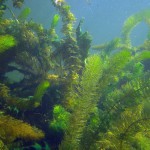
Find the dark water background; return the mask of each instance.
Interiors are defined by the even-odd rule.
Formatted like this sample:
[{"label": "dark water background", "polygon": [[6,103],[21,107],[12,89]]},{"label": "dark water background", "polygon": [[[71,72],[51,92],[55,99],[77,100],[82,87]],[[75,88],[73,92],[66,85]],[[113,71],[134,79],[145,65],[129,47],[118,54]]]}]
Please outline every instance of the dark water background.
[{"label": "dark water background", "polygon": [[[111,40],[115,37],[117,37],[121,35],[121,29],[123,25],[123,23],[129,16],[146,8],[150,8],[150,1],[148,0],[66,0],[66,2],[70,4],[72,12],[74,13],[77,19],[76,24],[82,17],[86,19],[84,20],[83,30],[88,31],[89,31],[93,38],[93,44],[99,44]],[[55,13],[57,13],[55,9],[52,5],[50,0],[26,0],[25,3],[25,7],[30,7],[32,11],[31,12],[30,18],[31,18],[36,22],[43,24],[44,27],[49,28],[50,26],[51,19]],[[138,45],[142,43],[146,37],[147,30],[148,30],[146,25],[144,23],[140,23],[134,30],[131,35],[133,45]],[[21,10],[14,10],[15,14]],[[58,28],[58,33],[60,32],[60,28]],[[9,12],[8,15],[9,17]]]}]

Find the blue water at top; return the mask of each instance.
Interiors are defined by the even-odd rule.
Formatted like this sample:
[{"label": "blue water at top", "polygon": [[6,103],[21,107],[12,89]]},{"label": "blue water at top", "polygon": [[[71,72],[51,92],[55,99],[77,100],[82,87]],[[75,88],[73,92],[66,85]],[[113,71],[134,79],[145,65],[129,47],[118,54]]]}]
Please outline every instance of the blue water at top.
[{"label": "blue water at top", "polygon": [[[75,15],[77,19],[76,24],[76,26],[81,18],[86,18],[82,27],[84,32],[85,31],[89,31],[93,38],[93,44],[98,44],[109,41],[116,37],[118,37],[121,35],[121,31],[124,21],[131,15],[144,9],[149,8],[150,8],[150,1],[148,0],[66,0],[66,1],[70,6],[71,4],[71,10]],[[30,7],[32,11],[31,13],[31,17],[35,22],[43,24],[44,27],[49,28],[51,20],[54,14],[57,13],[55,9],[52,5],[50,0],[25,0],[25,7]],[[144,23],[141,23],[133,32],[131,35],[133,45],[139,45],[145,40],[148,28],[147,27]],[[60,32],[60,29],[58,29],[58,32]],[[14,11],[17,13],[15,9]]]},{"label": "blue water at top", "polygon": [[[72,10],[75,14],[78,19],[79,19],[83,16],[85,18],[85,22],[84,26],[85,30],[88,30],[92,35],[94,39],[93,40],[93,44],[96,44],[106,42],[112,39],[121,35],[121,31],[124,21],[131,15],[144,9],[149,8],[150,8],[150,1],[148,0],[89,0],[89,2],[86,1],[88,0],[68,0],[68,3],[72,6]],[[142,43],[146,36],[147,32],[147,26],[143,23],[142,23],[134,30],[132,35],[131,36],[133,44],[133,45],[137,45]]]}]

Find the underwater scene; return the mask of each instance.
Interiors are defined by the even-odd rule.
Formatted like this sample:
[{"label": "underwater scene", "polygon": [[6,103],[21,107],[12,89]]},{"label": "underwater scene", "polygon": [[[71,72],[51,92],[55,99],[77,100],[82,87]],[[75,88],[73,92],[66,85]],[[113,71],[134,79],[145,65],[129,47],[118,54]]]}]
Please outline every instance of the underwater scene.
[{"label": "underwater scene", "polygon": [[0,0],[0,150],[150,150],[150,0],[47,0]]}]

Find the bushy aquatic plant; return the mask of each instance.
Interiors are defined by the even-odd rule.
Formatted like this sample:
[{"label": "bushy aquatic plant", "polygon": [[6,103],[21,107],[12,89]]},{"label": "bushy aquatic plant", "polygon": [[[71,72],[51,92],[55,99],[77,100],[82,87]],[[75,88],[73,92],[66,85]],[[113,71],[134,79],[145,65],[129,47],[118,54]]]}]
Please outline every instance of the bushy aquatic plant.
[{"label": "bushy aquatic plant", "polygon": [[[99,108],[99,115],[100,119],[99,126],[95,131],[95,133],[90,135],[95,139],[99,139],[99,142],[93,141],[94,144],[89,145],[89,147],[96,149],[109,149],[107,148],[114,149],[124,149],[125,146],[127,149],[131,149],[133,141],[129,141],[132,136],[134,141],[134,135],[136,134],[129,136],[129,137],[128,141],[125,141],[122,143],[121,139],[116,139],[118,136],[114,133],[118,133],[117,132],[116,126],[119,125],[122,120],[120,120],[121,114],[127,109],[133,109],[134,106],[137,111],[140,107],[139,111],[143,113],[144,107],[143,109],[143,104],[147,101],[148,101],[150,95],[149,94],[150,89],[149,86],[150,82],[149,77],[149,72],[143,72],[142,70],[142,74],[139,72],[136,74],[133,73],[133,77],[132,80],[125,82],[125,79],[123,84],[121,80],[122,87],[121,85],[121,89],[119,85],[118,90],[116,85],[111,88],[107,87],[106,86],[103,94],[102,92],[102,98],[100,98],[102,107]],[[145,129],[149,129],[149,126],[143,126],[143,121],[144,122],[149,122],[149,117],[144,115],[142,115],[141,126]],[[116,129],[112,134],[111,128],[112,128]],[[136,132],[141,132],[141,131],[137,129]],[[131,116],[135,119],[136,119],[132,114]],[[132,133],[133,128],[130,128]],[[122,146],[123,143],[126,145]],[[130,135],[130,130],[128,134]],[[99,135],[95,134],[97,133],[99,133]],[[121,143],[118,145],[119,141]],[[119,76],[119,80],[121,79]],[[137,106],[141,105],[141,107]],[[129,60],[132,61],[132,59]],[[139,117],[139,115],[136,116]],[[106,97],[104,96],[107,95]],[[123,128],[122,126],[121,129]]]},{"label": "bushy aquatic plant", "polygon": [[61,105],[56,105],[55,107],[54,105],[53,114],[53,119],[54,120],[50,121],[50,127],[54,130],[58,132],[60,131],[64,131],[66,130],[68,126],[70,113],[65,110]]},{"label": "bushy aquatic plant", "polygon": [[4,104],[11,108],[15,108],[19,110],[17,111],[23,111],[32,109],[37,107],[40,106],[42,99],[42,98],[46,91],[50,86],[50,83],[46,80],[44,81],[42,81],[37,87],[35,91],[34,95],[26,98],[16,97],[18,96],[13,96],[10,94],[10,90],[6,85],[2,84],[0,84],[0,96],[1,100],[0,103],[3,102],[4,102]]},{"label": "bushy aquatic plant", "polygon": [[150,147],[150,141],[149,137],[150,133],[149,134],[145,133],[147,134],[140,132],[142,133],[138,132],[135,136],[134,139],[135,137],[135,144],[137,149],[148,150]]},{"label": "bushy aquatic plant", "polygon": [[35,127],[33,127],[27,123],[24,122],[20,120],[18,120],[10,116],[6,115],[0,115],[0,135],[1,139],[4,143],[8,144],[14,141],[15,139],[20,138],[27,140],[39,140],[43,138],[44,138],[44,133],[40,130]]},{"label": "bushy aquatic plant", "polygon": [[[140,19],[133,18],[129,19],[129,25],[125,25],[122,41],[118,38],[99,46],[100,51],[100,55],[93,55],[87,58],[88,54],[87,49],[90,49],[90,39],[87,32],[82,33],[80,29],[80,22],[78,32],[75,37],[74,22],[76,17],[71,13],[70,6],[63,0],[51,0],[58,11],[59,15],[56,14],[52,20],[51,29],[49,30],[44,29],[43,26],[31,21],[25,20],[27,16],[21,18],[19,23],[13,20],[1,20],[0,25],[1,29],[0,33],[4,35],[8,32],[16,38],[19,43],[17,46],[15,55],[14,64],[2,66],[2,75],[7,70],[18,70],[24,74],[24,79],[16,85],[8,85],[1,74],[1,82],[6,84],[0,84],[0,107],[5,111],[9,110],[13,114],[11,110],[16,108],[23,111],[16,116],[22,119],[26,118],[29,122],[40,125],[44,128],[49,126],[46,139],[53,129],[64,132],[64,138],[61,143],[59,148],[63,150],[78,150],[117,149],[132,149],[141,148],[146,149],[149,145],[149,121],[147,121],[149,116],[149,90],[149,74],[144,62],[149,60],[149,49],[150,45],[148,39],[141,47],[130,47],[125,39],[134,26],[138,22],[143,19],[143,15],[148,19],[147,10],[140,15],[135,16]],[[28,127],[21,125],[19,121],[11,117],[5,116],[10,123],[13,121],[17,128],[21,128],[22,134],[18,131],[16,135],[10,133],[12,128],[10,124],[8,133],[11,135],[9,140],[11,144],[17,138],[28,140],[28,137],[23,137],[22,126],[31,131]],[[60,14],[63,26],[62,30],[64,37],[59,39],[54,31]],[[19,2],[23,3],[23,0],[15,0],[14,6],[19,6]],[[30,112],[30,117],[24,116]],[[53,120],[49,121],[52,115],[53,112]],[[149,20],[146,18],[146,23],[149,24]],[[46,90],[51,86],[48,92]],[[52,74],[48,74],[50,70]],[[54,108],[52,112],[50,108]],[[14,131],[18,130],[14,127]],[[44,100],[42,95],[45,95]],[[1,135],[5,132],[0,132]],[[58,143],[53,146],[58,146]],[[49,81],[45,80],[46,77]],[[5,60],[1,64],[5,62]]]},{"label": "bushy aquatic plant", "polygon": [[[144,66],[142,61],[148,59],[148,56],[143,56],[142,52],[136,53],[136,55],[131,54],[128,48],[127,50],[120,50],[105,56],[103,59],[104,64],[103,65],[102,73],[98,86],[99,96],[101,106],[98,107],[99,109],[98,113],[99,119],[98,118],[95,120],[99,121],[99,125],[95,127],[92,131],[90,125],[84,127],[84,135],[82,129],[82,137],[80,133],[80,137],[82,138],[82,142],[77,149],[98,149],[103,148],[105,149],[110,148],[115,149],[120,148],[121,144],[117,145],[120,141],[115,141],[116,139],[112,142],[112,136],[116,137],[109,129],[116,126],[112,123],[120,120],[121,113],[123,113],[126,108],[130,108],[137,107],[144,101],[148,99],[149,95],[149,87],[148,89],[149,81],[149,72],[144,72]],[[127,70],[131,71],[131,78],[128,78],[128,80],[122,79],[122,74],[126,74]],[[104,140],[106,131],[111,138]],[[88,121],[92,121],[92,117],[89,117]],[[125,146],[130,149],[131,144]],[[81,106],[80,102],[76,104]],[[119,99],[116,102],[115,99]],[[148,126],[143,128],[149,128]],[[131,68],[128,66],[132,66]],[[107,100],[110,98],[108,102]],[[86,137],[91,136],[88,138]],[[121,90],[120,88],[121,85]],[[72,129],[73,131],[73,126]]]},{"label": "bushy aquatic plant", "polygon": [[7,150],[8,150],[8,149],[0,139],[0,149]]},{"label": "bushy aquatic plant", "polygon": [[[103,136],[103,137],[101,141],[99,141],[99,148],[105,148],[103,149],[109,148],[113,148],[114,150],[123,149],[129,149],[136,148],[136,144],[140,141],[133,141],[135,140],[134,138],[137,134],[142,133],[143,133],[143,140],[147,137],[146,134],[150,134],[148,130],[145,130],[149,128],[150,117],[146,117],[142,114],[143,106],[141,105],[137,105],[137,106],[126,108],[125,109],[121,114],[121,115],[116,122],[117,123],[113,122],[112,128],[109,129],[107,133],[104,134],[106,135],[100,135]],[[146,133],[144,137],[144,132],[146,132]],[[141,145],[142,147],[142,143],[140,143]],[[134,144],[131,143],[133,142]],[[147,144],[149,143],[144,143]]]},{"label": "bushy aquatic plant", "polygon": [[103,92],[107,92],[105,91],[106,89],[104,88],[107,88],[111,83],[112,85],[118,82],[119,80],[119,75],[121,72],[129,62],[131,59],[131,53],[127,50],[123,50],[118,52],[117,52],[111,55],[107,58],[107,55],[105,59],[104,58],[105,65],[104,63],[104,68],[102,76],[100,81],[99,82],[99,90],[102,92],[102,90],[104,90]]}]

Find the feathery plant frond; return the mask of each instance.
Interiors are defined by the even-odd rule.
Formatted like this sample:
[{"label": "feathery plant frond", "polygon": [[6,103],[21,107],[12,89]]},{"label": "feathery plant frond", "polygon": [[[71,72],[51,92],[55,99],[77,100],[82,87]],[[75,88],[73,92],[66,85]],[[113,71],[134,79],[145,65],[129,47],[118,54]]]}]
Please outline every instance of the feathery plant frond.
[{"label": "feathery plant frond", "polygon": [[122,85],[120,89],[116,89],[107,95],[106,99],[104,103],[104,104],[106,108],[107,113],[110,113],[111,111],[116,113],[119,112],[115,110],[122,109],[129,107],[131,107],[135,105],[139,104],[143,102],[143,100],[148,99],[146,98],[150,97],[150,89],[149,87],[150,83],[149,74],[144,74],[142,78],[138,78],[130,82],[125,83],[127,84]]},{"label": "feathery plant frond", "polygon": [[78,91],[79,93],[76,97],[76,101],[77,101],[73,111],[72,115],[70,119],[70,123],[68,128],[65,134],[64,139],[61,144],[60,146],[60,150],[65,150],[63,149],[71,150],[75,150],[80,149],[80,141],[87,121],[89,117],[89,114],[93,112],[93,107],[94,109],[97,104],[99,95],[97,92],[97,85],[98,81],[101,76],[102,72],[102,63],[99,55],[94,55],[88,58],[87,57],[87,62],[81,78],[81,82],[80,80]]},{"label": "feathery plant frond", "polygon": [[116,82],[116,78],[117,78],[119,74],[128,63],[131,59],[131,53],[129,51],[125,50],[118,52],[114,54],[108,58],[106,58],[104,65],[105,67],[103,71],[103,74],[99,82],[99,89],[101,92],[104,88],[104,91],[106,87],[112,83]]}]

